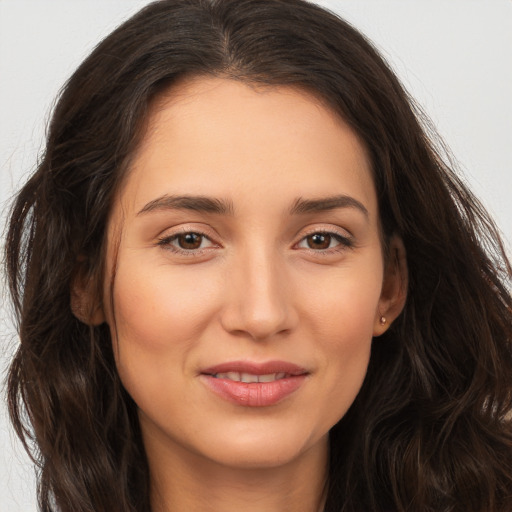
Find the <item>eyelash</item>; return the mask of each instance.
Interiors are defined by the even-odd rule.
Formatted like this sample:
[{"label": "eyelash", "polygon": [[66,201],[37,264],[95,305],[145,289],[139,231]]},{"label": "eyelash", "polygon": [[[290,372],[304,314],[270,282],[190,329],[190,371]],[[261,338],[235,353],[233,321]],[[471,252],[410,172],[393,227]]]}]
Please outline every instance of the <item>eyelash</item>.
[{"label": "eyelash", "polygon": [[335,231],[317,229],[306,233],[304,235],[300,240],[297,245],[314,235],[328,235],[339,243],[335,247],[324,249],[303,248],[317,256],[330,256],[344,251],[348,249],[353,249],[355,245],[352,236],[347,236]]},{"label": "eyelash", "polygon": [[[331,237],[339,243],[334,247],[322,249],[303,248],[309,252],[321,256],[329,256],[341,252],[345,250],[354,248],[354,242],[352,237],[343,235],[335,231],[323,230],[312,230],[304,235],[296,245],[297,245],[314,235],[325,235]],[[209,241],[213,244],[213,248],[219,246],[213,242],[208,235],[200,231],[185,230],[178,233],[163,237],[158,239],[157,245],[163,247],[171,252],[189,257],[201,256],[207,251],[211,249],[211,247],[200,249],[185,249],[173,246],[172,242],[185,235],[193,234]]]},{"label": "eyelash", "polygon": [[191,234],[197,235],[202,239],[206,239],[211,242],[215,246],[219,246],[213,242],[208,235],[200,231],[188,230],[184,230],[177,233],[167,236],[158,239],[158,245],[163,247],[168,250],[174,253],[188,257],[200,256],[206,251],[211,248],[195,249],[189,249],[189,250],[173,246],[172,242],[176,240],[180,237]]}]

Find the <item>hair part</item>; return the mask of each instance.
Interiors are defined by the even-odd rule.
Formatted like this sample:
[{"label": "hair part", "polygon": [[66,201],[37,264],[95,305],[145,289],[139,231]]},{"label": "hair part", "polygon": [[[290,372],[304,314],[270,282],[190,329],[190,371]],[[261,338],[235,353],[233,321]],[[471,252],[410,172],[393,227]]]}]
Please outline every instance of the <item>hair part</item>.
[{"label": "hair part", "polygon": [[511,417],[512,333],[512,299],[508,288],[512,272],[497,231],[488,214],[444,161],[442,146],[435,147],[427,122],[373,46],[347,23],[319,6],[300,0],[162,0],[150,4],[104,39],[68,80],[53,113],[42,163],[17,196],[11,214],[6,250],[9,284],[19,326],[20,344],[9,371],[8,390],[10,413],[15,429],[40,468],[39,505],[42,511],[81,512],[150,511],[149,471],[140,434],[136,405],[123,388],[115,367],[110,330],[106,325],[90,326],[78,321],[71,309],[71,286],[78,273],[94,282],[100,301],[103,297],[108,221],[118,193],[143,134],[152,101],[178,81],[195,76],[218,76],[253,84],[299,87],[323,99],[358,135],[370,154],[384,235],[400,235],[407,251],[409,275],[406,309],[387,333],[374,342],[366,382],[348,413],[332,430],[326,511],[504,511],[512,509]]}]

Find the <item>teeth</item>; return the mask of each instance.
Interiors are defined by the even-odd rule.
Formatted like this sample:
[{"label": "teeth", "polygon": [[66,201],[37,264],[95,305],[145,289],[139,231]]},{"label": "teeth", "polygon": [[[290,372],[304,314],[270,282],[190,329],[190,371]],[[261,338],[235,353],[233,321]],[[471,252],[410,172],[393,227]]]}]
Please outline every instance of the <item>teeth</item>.
[{"label": "teeth", "polygon": [[259,382],[271,382],[275,380],[276,380],[276,375],[275,373],[273,374],[260,375],[258,379]]},{"label": "teeth", "polygon": [[242,373],[240,374],[241,380],[240,378],[241,382],[248,383],[258,382],[258,376],[247,373]]},{"label": "teeth", "polygon": [[276,380],[282,379],[286,377],[286,373],[282,372],[278,373],[267,374],[261,375],[256,375],[243,372],[244,373],[234,372],[228,372],[224,373],[219,373],[214,376],[220,379],[225,379],[240,382],[249,383],[268,382],[272,382]]}]

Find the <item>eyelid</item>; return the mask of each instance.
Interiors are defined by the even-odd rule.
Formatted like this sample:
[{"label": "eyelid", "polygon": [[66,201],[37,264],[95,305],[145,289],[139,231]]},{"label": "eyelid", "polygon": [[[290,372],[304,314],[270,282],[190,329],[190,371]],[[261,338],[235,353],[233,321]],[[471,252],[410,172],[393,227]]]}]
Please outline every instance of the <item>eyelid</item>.
[{"label": "eyelid", "polygon": [[[176,228],[171,229],[172,232],[164,231],[166,234],[158,236],[155,244],[175,254],[190,257],[199,256],[214,249],[222,247],[210,233],[211,229],[204,229],[204,227],[197,228],[193,225],[182,225]],[[300,238],[293,244],[293,249],[306,251],[315,255],[321,255],[326,256],[341,252],[355,247],[355,241],[353,235],[346,229],[331,225],[315,225],[300,234]],[[195,249],[183,249],[174,246],[170,243],[175,240],[182,234],[194,233],[208,240],[212,245],[208,247]],[[339,243],[334,247],[324,249],[302,248],[296,247],[309,236],[316,234],[325,234],[334,237]]]},{"label": "eyelid", "polygon": [[[189,257],[192,256],[199,256],[212,249],[222,247],[219,243],[215,241],[213,236],[210,234],[208,229],[200,228],[196,228],[192,225],[183,225],[169,231],[165,229],[164,234],[157,237],[156,245],[175,254]],[[204,248],[192,249],[183,249],[174,246],[170,243],[176,239],[181,235],[187,234],[189,233],[194,233],[210,241],[212,246]]]},{"label": "eyelid", "polygon": [[209,238],[215,238],[217,235],[215,231],[209,226],[199,222],[190,222],[184,223],[182,222],[175,225],[168,226],[161,230],[156,236],[158,239],[171,237],[171,236],[180,234],[189,233],[191,232],[201,234]]},{"label": "eyelid", "polygon": [[330,255],[341,252],[348,249],[353,249],[355,246],[355,241],[353,235],[345,229],[330,225],[328,226],[316,226],[307,230],[301,234],[299,240],[294,244],[294,248],[306,238],[309,236],[316,234],[325,234],[333,236],[339,243],[338,245],[332,248],[323,249],[301,248],[296,248],[307,251],[316,255],[324,255],[322,256]]},{"label": "eyelid", "polygon": [[324,225],[318,225],[318,224],[313,227],[307,228],[301,235],[301,239],[309,235],[317,233],[335,234],[340,236],[340,237],[348,239],[353,238],[353,236],[347,229],[336,226],[330,224]]}]

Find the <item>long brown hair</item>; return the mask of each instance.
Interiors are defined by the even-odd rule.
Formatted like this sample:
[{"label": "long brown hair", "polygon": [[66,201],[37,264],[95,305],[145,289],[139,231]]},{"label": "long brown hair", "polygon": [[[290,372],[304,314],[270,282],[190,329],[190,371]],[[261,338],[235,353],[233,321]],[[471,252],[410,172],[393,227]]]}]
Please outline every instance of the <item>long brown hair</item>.
[{"label": "long brown hair", "polygon": [[347,23],[326,10],[302,0],[162,0],[149,5],[103,40],[67,82],[55,107],[41,164],[17,196],[11,214],[6,250],[8,276],[21,339],[7,379],[10,414],[17,432],[40,469],[38,504],[44,512],[150,512],[148,467],[142,444],[135,404],[122,387],[115,367],[108,326],[89,327],[76,319],[71,310],[70,284],[78,277],[94,281],[100,291],[104,272],[105,229],[117,190],[142,134],[150,102],[160,92],[187,75],[215,75],[251,83],[298,86],[323,98],[358,134],[370,153],[384,235],[397,234],[403,239],[408,256],[409,284],[406,309],[384,336],[374,343],[366,381],[350,410],[330,432],[330,460],[326,511],[508,511],[512,509],[512,433],[510,412],[512,393],[512,299],[509,288],[512,271],[493,221],[446,163],[441,146],[434,144],[425,120],[371,44]]}]

